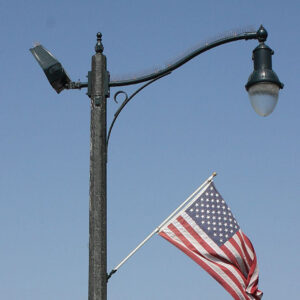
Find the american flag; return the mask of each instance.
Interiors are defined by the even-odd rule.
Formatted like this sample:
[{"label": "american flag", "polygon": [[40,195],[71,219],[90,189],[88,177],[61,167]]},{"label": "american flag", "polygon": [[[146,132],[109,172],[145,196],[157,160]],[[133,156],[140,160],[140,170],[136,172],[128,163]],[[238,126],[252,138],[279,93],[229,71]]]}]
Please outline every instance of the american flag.
[{"label": "american flag", "polygon": [[172,218],[160,229],[159,234],[185,253],[211,275],[215,279],[237,300],[244,299],[242,300],[262,299],[262,293],[258,288],[258,268],[256,255],[253,247],[250,241],[245,234],[241,231],[240,227],[229,208],[220,194],[216,189],[212,181],[206,188],[195,196],[185,208]]}]

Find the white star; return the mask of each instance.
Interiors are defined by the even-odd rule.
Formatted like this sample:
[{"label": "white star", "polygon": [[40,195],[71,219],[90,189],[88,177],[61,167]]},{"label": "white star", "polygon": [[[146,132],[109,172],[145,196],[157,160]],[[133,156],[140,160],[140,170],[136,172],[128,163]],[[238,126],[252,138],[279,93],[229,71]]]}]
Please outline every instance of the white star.
[{"label": "white star", "polygon": [[233,230],[230,230],[231,233],[233,233]]},{"label": "white star", "polygon": [[226,227],[224,231],[227,232],[228,232],[228,229]]},{"label": "white star", "polygon": [[197,213],[196,218],[199,218],[199,215]]},{"label": "white star", "polygon": [[199,212],[199,209],[196,209],[196,212]]},{"label": "white star", "polygon": [[206,198],[206,202],[209,202],[209,198]]},{"label": "white star", "polygon": [[221,232],[219,235],[220,237],[224,235],[222,234]]},{"label": "white star", "polygon": [[216,197],[219,197],[219,195],[220,194],[216,193]]},{"label": "white star", "polygon": [[203,209],[201,209],[201,213],[204,213],[205,210]]},{"label": "white star", "polygon": [[206,206],[207,208],[211,206],[209,205],[208,203]]},{"label": "white star", "polygon": [[210,194],[207,192],[204,194],[207,196]]},{"label": "white star", "polygon": [[213,209],[212,214],[215,214],[215,211]]},{"label": "white star", "polygon": [[213,230],[216,231],[216,227],[213,227]]},{"label": "white star", "polygon": [[217,236],[217,234],[215,233],[212,235]]},{"label": "white star", "polygon": [[204,201],[204,198],[199,199],[202,201]]},{"label": "white star", "polygon": [[210,212],[210,210],[207,210],[207,214],[211,213]]},{"label": "white star", "polygon": [[196,207],[200,205],[198,204],[197,202],[195,205]]},{"label": "white star", "polygon": [[190,209],[190,210],[192,213],[194,209]]},{"label": "white star", "polygon": [[216,225],[216,222],[211,223],[214,225]]},{"label": "white star", "polygon": [[207,220],[207,224],[210,224],[212,222],[208,221]]},{"label": "white star", "polygon": [[208,219],[210,219],[210,216],[208,215],[205,217]]},{"label": "white star", "polygon": [[227,227],[227,223],[224,223],[224,226]]},{"label": "white star", "polygon": [[205,224],[205,221],[203,220],[200,222],[203,224]]},{"label": "white star", "polygon": [[221,244],[223,241],[223,239],[220,239]]},{"label": "white star", "polygon": [[213,215],[212,219],[216,219],[215,215],[214,217]]},{"label": "white star", "polygon": [[209,230],[212,228],[208,227],[206,228]]},{"label": "white star", "polygon": [[227,233],[225,236],[227,239],[229,237]]}]

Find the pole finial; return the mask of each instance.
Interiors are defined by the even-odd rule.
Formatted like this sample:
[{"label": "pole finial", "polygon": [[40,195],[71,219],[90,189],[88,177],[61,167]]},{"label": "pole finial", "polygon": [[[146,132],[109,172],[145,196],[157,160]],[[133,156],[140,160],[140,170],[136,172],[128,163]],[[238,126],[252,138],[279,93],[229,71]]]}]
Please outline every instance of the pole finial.
[{"label": "pole finial", "polygon": [[98,32],[97,35],[97,42],[95,48],[95,52],[98,53],[103,53],[104,48],[102,44],[102,36],[101,32]]}]

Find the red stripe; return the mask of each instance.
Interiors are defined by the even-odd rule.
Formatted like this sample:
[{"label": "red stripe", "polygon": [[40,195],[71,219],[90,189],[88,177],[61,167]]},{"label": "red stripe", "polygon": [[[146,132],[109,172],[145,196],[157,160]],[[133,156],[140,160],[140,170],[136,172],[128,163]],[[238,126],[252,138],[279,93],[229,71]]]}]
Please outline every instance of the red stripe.
[{"label": "red stripe", "polygon": [[[241,274],[242,277],[246,279],[247,274],[244,274],[244,273],[241,269],[241,267],[237,260],[235,256],[231,251],[231,250],[227,248],[227,245],[226,247],[224,243],[221,247],[220,247],[229,258],[232,263],[233,263],[236,268]],[[245,268],[245,273],[246,273],[246,269]],[[243,265],[244,267],[244,264]]]},{"label": "red stripe", "polygon": [[[159,234],[187,255],[205,270],[228,291],[235,300],[240,300],[239,296],[236,293],[227,283],[227,282],[212,269],[200,259],[194,253],[177,242],[175,241],[162,231]],[[179,238],[183,236],[180,232],[178,235],[174,232]],[[175,227],[171,224],[172,225],[168,225],[169,229],[173,231],[170,227],[171,226]]]},{"label": "red stripe", "polygon": [[244,259],[244,256],[239,246],[236,241],[235,241],[233,237],[231,238],[227,241],[231,243],[231,244],[236,250],[239,254],[242,259],[242,261],[247,272],[249,271],[248,265],[246,263]]},{"label": "red stripe", "polygon": [[[250,269],[248,275],[247,282],[247,286],[251,285],[250,284],[250,281],[253,280],[252,276],[256,276],[256,279],[253,281],[252,286],[250,290],[251,295],[256,299],[260,300],[262,296],[262,292],[259,290],[258,289],[258,280],[259,282],[258,274],[256,275],[254,275],[254,273],[257,267],[257,259],[255,251],[253,246],[251,242],[245,234],[241,231],[240,234],[241,238],[240,239],[242,238],[242,243],[244,246],[243,242],[250,248],[254,257],[252,261],[250,257],[249,258],[250,262],[251,260]],[[248,251],[245,246],[245,253],[249,256]]]},{"label": "red stripe", "polygon": [[244,240],[247,245],[252,251],[254,254],[255,256],[255,251],[253,246],[251,242],[247,236],[242,232],[242,237],[243,235]]},{"label": "red stripe", "polygon": [[[177,218],[177,220],[189,233],[206,251],[217,259],[226,264],[230,264],[237,272],[240,276],[246,287],[246,279],[244,275],[240,272],[240,270],[233,265],[232,262],[225,258],[217,252],[209,245],[199,235],[184,218],[180,216],[180,217]],[[207,258],[209,260],[223,270],[239,287],[240,285],[241,284],[237,281],[236,283],[236,277],[232,274],[230,270],[229,270],[225,267],[218,264],[214,261]],[[244,292],[244,287],[241,286],[241,291]],[[219,247],[221,254],[222,254],[223,250]],[[227,273],[230,272],[229,274]]]},{"label": "red stripe", "polygon": [[[255,272],[257,265],[256,256],[253,261],[253,263],[250,269],[247,281],[247,284],[248,286],[253,276],[254,271]],[[259,277],[257,277],[253,284],[253,287],[251,289],[251,293],[253,293],[257,290],[258,278]]]},{"label": "red stripe", "polygon": [[244,240],[243,239],[240,233],[240,231],[237,231],[236,233],[241,243],[242,248],[244,253],[246,257],[247,262],[249,266],[250,267],[251,267],[252,261],[245,246]]},{"label": "red stripe", "polygon": [[[257,259],[255,251],[253,246],[251,242],[247,236],[242,232],[242,235],[244,240],[247,245],[251,250],[253,253],[254,257],[249,273],[248,279],[247,281],[249,286],[249,284],[257,267]],[[258,289],[258,284],[259,280],[258,275],[257,273],[256,278],[251,289],[251,293],[253,293],[253,295],[257,295],[256,298],[257,299],[261,299],[261,296],[258,295],[263,293],[259,290]]]}]

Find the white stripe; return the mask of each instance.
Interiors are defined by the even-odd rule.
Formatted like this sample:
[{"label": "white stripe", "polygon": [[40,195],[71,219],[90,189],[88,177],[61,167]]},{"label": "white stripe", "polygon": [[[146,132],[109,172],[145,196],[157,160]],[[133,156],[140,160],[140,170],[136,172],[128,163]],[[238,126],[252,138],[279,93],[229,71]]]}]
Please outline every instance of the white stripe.
[{"label": "white stripe", "polygon": [[245,246],[250,257],[253,262],[253,260],[255,255],[251,248],[248,246],[244,238],[244,236],[241,230],[239,230],[240,233],[244,242]]},{"label": "white stripe", "polygon": [[[254,285],[255,282],[258,278],[259,274],[259,270],[257,262],[256,263],[255,269],[254,271],[249,282],[247,289],[248,292],[250,293],[251,290]],[[246,243],[242,232],[240,229],[240,233],[245,244],[246,248],[247,251],[250,257],[252,262],[252,266],[254,262],[253,261],[255,257],[255,253],[253,253],[252,249],[249,248]]]},{"label": "white stripe", "polygon": [[231,287],[241,300],[247,300],[241,292],[236,286],[234,282],[232,282],[231,278],[230,278],[217,266],[213,263],[212,263],[208,260],[200,256],[193,252],[185,246],[185,245],[170,229],[166,228],[164,231],[164,233],[170,237],[173,240],[178,243],[183,247],[189,252],[191,252],[197,256],[203,263],[209,267],[216,273]]},{"label": "white stripe", "polygon": [[239,268],[246,278],[247,278],[248,275],[244,265],[243,260],[237,250],[232,245],[228,240],[224,245],[231,253],[236,259],[238,263],[239,267]]},{"label": "white stripe", "polygon": [[[181,232],[181,233],[197,250],[202,255],[208,260],[216,263],[226,268],[237,280],[242,287],[243,290],[247,289],[246,288],[245,284],[242,277],[240,275],[232,265],[221,261],[212,255],[200,244],[199,243],[178,221],[174,221],[173,225],[177,228],[177,230]],[[230,285],[236,292],[241,293],[235,282],[227,275],[229,280],[231,281]],[[219,251],[215,251],[218,253],[219,255]],[[226,274],[223,270],[224,274]],[[229,284],[228,280],[227,281]]]},{"label": "white stripe", "polygon": [[247,291],[250,292],[254,284],[254,283],[258,278],[259,271],[258,266],[256,263],[256,267],[254,271],[250,281],[247,288]]},{"label": "white stripe", "polygon": [[232,238],[234,239],[239,247],[240,250],[243,255],[243,257],[244,261],[248,268],[249,270],[250,268],[250,267],[246,258],[246,257],[245,253],[241,245],[241,242],[238,236],[235,234]]}]

